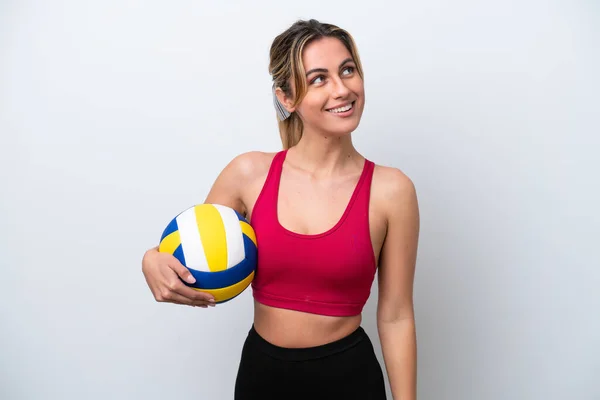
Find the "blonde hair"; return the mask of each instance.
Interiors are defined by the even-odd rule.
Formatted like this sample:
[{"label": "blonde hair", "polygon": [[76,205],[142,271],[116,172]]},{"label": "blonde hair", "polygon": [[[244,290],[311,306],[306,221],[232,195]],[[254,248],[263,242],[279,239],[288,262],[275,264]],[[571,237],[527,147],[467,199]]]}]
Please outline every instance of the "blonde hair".
[{"label": "blonde hair", "polygon": [[[331,37],[339,39],[349,51],[356,65],[356,70],[360,77],[363,78],[363,70],[355,43],[351,35],[346,31],[334,25],[320,22],[314,19],[297,21],[290,27],[275,38],[270,49],[269,72],[272,76],[274,88],[281,88],[287,97],[294,97],[293,107],[300,103],[307,91],[307,86],[305,78],[305,71],[302,61],[303,48],[312,41],[325,37]],[[294,112],[286,119],[282,121],[278,120],[280,135],[284,149],[288,149],[298,143],[303,133],[303,124],[298,114]],[[295,84],[296,92],[292,93],[291,81]]]}]

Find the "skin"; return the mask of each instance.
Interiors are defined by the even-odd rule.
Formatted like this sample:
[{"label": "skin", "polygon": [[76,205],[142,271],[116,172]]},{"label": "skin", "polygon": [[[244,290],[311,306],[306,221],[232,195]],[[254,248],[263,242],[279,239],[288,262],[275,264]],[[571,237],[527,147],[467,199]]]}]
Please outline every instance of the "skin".
[{"label": "skin", "polygon": [[[278,219],[286,229],[303,234],[317,234],[328,230],[339,220],[359,179],[365,159],[353,146],[351,135],[360,122],[365,102],[364,86],[348,51],[340,41],[334,38],[323,38],[306,45],[303,54],[304,70],[325,69],[307,74],[308,93],[294,109],[293,101],[280,90],[276,92],[281,102],[289,111],[298,113],[304,122],[304,132],[301,141],[289,150],[283,168],[278,203]],[[416,399],[416,340],[413,301],[413,287],[419,231],[419,211],[415,188],[411,179],[398,169],[376,165],[373,176],[369,209],[369,225],[373,249],[379,270],[378,281],[377,325],[385,363],[394,399]],[[353,332],[362,323],[362,316],[338,317],[325,316],[266,306],[254,300],[254,322],[256,331],[268,341],[279,346],[293,348],[315,346],[337,340]],[[205,202],[225,205],[237,210],[251,222],[253,207],[262,188],[275,153],[253,151],[239,155],[226,166],[214,182]],[[156,301],[207,307],[211,296],[186,287],[178,280],[192,276],[173,256],[160,253],[154,248],[147,251],[142,262],[142,270]],[[343,118],[330,113],[327,109],[354,101],[354,114]]]}]

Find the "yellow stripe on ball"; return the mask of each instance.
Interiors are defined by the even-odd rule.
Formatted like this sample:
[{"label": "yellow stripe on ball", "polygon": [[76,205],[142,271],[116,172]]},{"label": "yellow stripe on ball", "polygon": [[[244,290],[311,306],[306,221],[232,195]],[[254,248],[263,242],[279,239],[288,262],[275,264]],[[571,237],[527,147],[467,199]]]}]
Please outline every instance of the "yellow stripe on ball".
[{"label": "yellow stripe on ball", "polygon": [[247,288],[254,278],[255,272],[253,271],[243,280],[233,285],[224,288],[216,289],[204,289],[192,288],[195,290],[211,294],[215,299],[216,302],[220,302],[228,300],[240,294],[243,290]]},{"label": "yellow stripe on ball", "polygon": [[240,220],[240,224],[243,234],[247,235],[252,241],[255,245],[256,247],[257,243],[257,242],[254,230],[253,229],[247,222],[241,221]]},{"label": "yellow stripe on ball", "polygon": [[225,232],[225,228],[219,211],[213,205],[204,204],[195,207],[196,219],[198,222],[198,228],[208,266],[211,272],[222,271],[226,269],[228,264],[227,255],[227,242]]},{"label": "yellow stripe on ball", "polygon": [[159,247],[159,252],[165,252],[171,254],[173,254],[179,245],[181,244],[181,240],[180,236],[179,231],[174,231],[168,235],[160,242]]}]

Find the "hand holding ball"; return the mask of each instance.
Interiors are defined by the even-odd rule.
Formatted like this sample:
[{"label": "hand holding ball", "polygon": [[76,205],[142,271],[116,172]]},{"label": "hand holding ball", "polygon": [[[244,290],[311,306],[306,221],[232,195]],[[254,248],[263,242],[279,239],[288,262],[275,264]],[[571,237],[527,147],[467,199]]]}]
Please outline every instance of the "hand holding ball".
[{"label": "hand holding ball", "polygon": [[208,293],[214,296],[216,305],[230,300],[242,293],[250,284],[254,278],[257,261],[257,243],[255,234],[253,229],[243,216],[230,207],[216,204],[199,204],[191,207],[180,213],[168,224],[161,237],[158,251],[169,253],[176,257],[190,272],[196,280],[195,284],[184,283],[196,290]]}]

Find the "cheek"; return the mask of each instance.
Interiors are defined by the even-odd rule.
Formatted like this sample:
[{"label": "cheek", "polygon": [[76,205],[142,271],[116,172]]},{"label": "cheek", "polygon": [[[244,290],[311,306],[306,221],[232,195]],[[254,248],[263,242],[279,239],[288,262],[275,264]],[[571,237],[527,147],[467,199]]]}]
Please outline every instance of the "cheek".
[{"label": "cheek", "polygon": [[327,96],[319,95],[315,94],[307,95],[303,100],[301,104],[298,108],[299,112],[304,115],[315,114],[321,113],[327,105]]},{"label": "cheek", "polygon": [[364,85],[362,80],[360,79],[358,79],[350,85],[350,90],[360,97],[364,96]]},{"label": "cheek", "polygon": [[355,86],[352,90],[358,98],[358,104],[361,110],[363,109],[365,101],[365,97],[364,86],[361,81],[361,83]]}]

